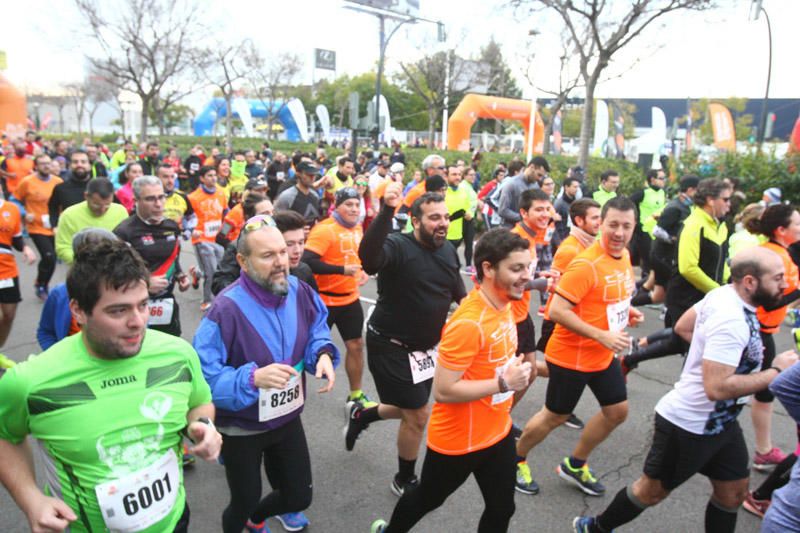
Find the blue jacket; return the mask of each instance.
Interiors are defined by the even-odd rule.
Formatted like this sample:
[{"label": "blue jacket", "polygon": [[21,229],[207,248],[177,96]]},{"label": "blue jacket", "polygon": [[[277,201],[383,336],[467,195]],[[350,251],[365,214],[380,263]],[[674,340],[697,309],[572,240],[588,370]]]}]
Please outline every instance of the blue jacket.
[{"label": "blue jacket", "polygon": [[72,318],[71,312],[69,308],[69,299],[65,282],[61,283],[51,289],[42,309],[40,320],[37,330],[37,339],[42,350],[47,350],[51,346],[57,342],[68,336]]},{"label": "blue jacket", "polygon": [[198,327],[193,344],[200,358],[204,376],[211,388],[213,401],[217,408],[216,421],[219,426],[235,426],[249,430],[271,430],[283,425],[300,415],[302,408],[281,417],[265,422],[258,422],[258,390],[250,381],[253,370],[276,362],[302,368],[313,376],[316,372],[316,364],[320,353],[331,353],[335,367],[340,359],[338,350],[333,343],[327,323],[327,309],[317,294],[309,286],[290,275],[288,296],[280,297],[266,291],[244,274],[217,296],[213,305]]}]

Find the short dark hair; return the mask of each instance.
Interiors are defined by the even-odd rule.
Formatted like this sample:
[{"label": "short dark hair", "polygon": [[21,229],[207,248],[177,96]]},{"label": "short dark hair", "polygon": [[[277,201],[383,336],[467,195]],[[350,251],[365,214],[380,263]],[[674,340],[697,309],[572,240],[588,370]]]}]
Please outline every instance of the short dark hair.
[{"label": "short dark hair", "polygon": [[607,181],[609,177],[614,176],[619,176],[619,174],[616,170],[610,169],[603,172],[600,177],[601,182],[603,182]]},{"label": "short dark hair", "polygon": [[245,220],[245,221],[255,216],[255,208],[258,203],[268,200],[268,197],[259,193],[255,192],[250,192],[247,196],[242,202],[242,208]]},{"label": "short dark hair", "polygon": [[578,217],[585,219],[590,208],[596,208],[600,209],[601,207],[599,203],[591,198],[582,198],[571,202],[569,209],[569,215],[573,224],[577,224],[576,219]]},{"label": "short dark hair", "polygon": [[77,250],[73,264],[68,273],[66,281],[67,291],[71,300],[75,301],[80,309],[91,315],[101,295],[101,287],[112,290],[129,289],[142,280],[149,287],[150,272],[139,254],[125,242],[106,240],[101,242],[84,245]]},{"label": "short dark hair", "polygon": [[551,202],[549,195],[540,189],[536,188],[537,189],[529,189],[524,191],[520,196],[518,207],[519,210],[529,211],[534,201],[545,201],[549,203]]},{"label": "short dark hair", "polygon": [[548,161],[542,156],[535,156],[528,162],[528,166],[532,166],[531,165],[544,168],[546,172],[550,172],[550,167]]},{"label": "short dark hair", "polygon": [[211,170],[216,171],[216,167],[211,165],[204,165],[199,169],[198,174],[200,177],[204,177],[208,172],[213,171]]},{"label": "short dark hair", "polygon": [[698,176],[692,175],[686,175],[681,178],[679,182],[679,188],[680,192],[687,192],[691,188],[695,188],[698,186],[700,179]]},{"label": "short dark hair", "polygon": [[42,152],[43,153],[40,153],[34,157],[34,165],[38,165],[39,161],[42,157],[47,157],[49,160],[50,156],[46,153]]},{"label": "short dark hair", "polygon": [[151,147],[159,147],[160,149],[160,145],[158,141],[149,141],[146,146],[146,149],[148,149]]},{"label": "short dark hair", "polygon": [[509,175],[514,176],[518,174],[524,166],[523,162],[515,159],[510,162],[507,168]]},{"label": "short dark hair", "polygon": [[564,179],[562,186],[562,189],[569,186],[573,183],[580,183],[579,179],[573,176]]},{"label": "short dark hair", "polygon": [[168,163],[165,163],[163,162],[159,164],[158,167],[157,171],[163,169],[168,169],[172,171],[174,170],[172,166]]},{"label": "short dark hair", "polygon": [[412,217],[419,219],[422,217],[422,205],[432,203],[440,203],[445,201],[444,195],[434,192],[426,192],[417,198],[412,204],[410,211]]},{"label": "short dark hair", "polygon": [[732,186],[721,179],[715,178],[705,178],[699,182],[693,200],[696,205],[701,207],[707,205],[709,199],[716,199],[725,190],[732,190]]},{"label": "short dark hair", "polygon": [[483,234],[475,246],[474,255],[474,264],[476,268],[476,275],[478,282],[482,281],[484,276],[483,267],[483,263],[487,262],[493,267],[497,266],[501,261],[509,256],[512,252],[522,250],[529,250],[529,241],[514,233],[505,228],[495,228]]},{"label": "short dark hair", "polygon": [[605,219],[607,214],[610,209],[614,209],[622,212],[629,211],[633,211],[635,215],[637,213],[635,205],[628,197],[620,195],[610,199],[603,205],[600,218]]},{"label": "short dark hair", "polygon": [[114,187],[108,178],[99,177],[94,179],[90,180],[86,188],[86,194],[90,196],[96,194],[105,199],[111,197],[114,193]]},{"label": "short dark hair", "polygon": [[340,158],[339,159],[337,165],[339,166],[343,166],[348,163],[354,163],[354,161],[349,157],[345,156]]},{"label": "short dark hair", "polygon": [[658,177],[658,174],[661,169],[648,169],[646,173],[646,178],[648,182]]},{"label": "short dark hair", "polygon": [[282,210],[274,213],[273,218],[277,227],[281,233],[300,229],[304,229],[307,223],[303,217],[295,211],[289,210]]},{"label": "short dark hair", "polygon": [[[77,154],[81,154],[86,155],[86,156],[88,160],[88,154],[85,150],[81,149],[76,149],[70,152],[69,157],[71,163],[73,157]],[[64,140],[60,140],[56,142],[56,146],[59,142],[67,142]]]}]

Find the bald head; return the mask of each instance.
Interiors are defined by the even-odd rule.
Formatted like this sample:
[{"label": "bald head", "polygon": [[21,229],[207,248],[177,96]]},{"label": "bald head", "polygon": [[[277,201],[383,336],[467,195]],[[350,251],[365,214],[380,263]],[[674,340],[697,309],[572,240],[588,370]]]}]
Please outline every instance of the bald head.
[{"label": "bald head", "polygon": [[243,272],[253,281],[264,289],[278,296],[285,296],[288,292],[289,261],[286,243],[281,232],[275,227],[263,226],[257,229],[244,233],[238,243],[238,249],[237,260]]},{"label": "bald head", "polygon": [[783,261],[777,253],[760,246],[754,246],[738,253],[731,262],[731,280],[736,291],[743,300],[753,306],[773,306],[778,304],[783,293],[787,286]]}]

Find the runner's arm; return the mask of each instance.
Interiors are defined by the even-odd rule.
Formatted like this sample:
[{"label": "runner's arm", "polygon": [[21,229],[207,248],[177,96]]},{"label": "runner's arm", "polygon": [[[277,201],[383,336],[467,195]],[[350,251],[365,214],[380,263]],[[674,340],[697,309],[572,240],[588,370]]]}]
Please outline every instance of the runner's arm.
[{"label": "runner's arm", "polygon": [[521,215],[516,211],[510,208],[511,196],[517,192],[514,187],[514,183],[510,183],[500,191],[500,195],[498,203],[498,213],[503,220],[509,222],[516,222],[521,220]]},{"label": "runner's arm", "polygon": [[325,353],[329,355],[334,368],[338,367],[341,357],[338,349],[333,342],[331,338],[331,332],[327,324],[328,313],[327,308],[317,293],[308,287],[300,288],[298,292],[305,290],[309,294],[311,304],[314,309],[315,318],[309,329],[309,339],[307,342],[304,353],[304,367],[307,372],[313,375],[317,373],[316,366],[320,356]]},{"label": "runner's arm", "polygon": [[697,313],[694,307],[693,307],[688,310],[679,318],[674,327],[673,331],[686,342],[691,343],[694,328],[697,316]]},{"label": "runner's arm", "polygon": [[392,248],[385,246],[386,239],[392,228],[392,222],[394,215],[394,207],[383,205],[378,214],[373,220],[364,234],[360,244],[358,252],[364,271],[371,275],[376,273],[390,263],[391,263],[393,258],[391,254]]},{"label": "runner's arm", "polygon": [[500,392],[498,379],[472,380],[462,380],[464,370],[450,370],[437,363],[433,380],[433,389],[435,401],[442,403],[464,403],[480,399]]},{"label": "runner's arm", "polygon": [[581,319],[573,310],[576,305],[556,292],[553,296],[549,313],[552,321],[579,335],[593,340],[612,350],[619,352],[625,349],[628,345],[630,340],[629,336],[624,330],[617,333],[595,327]]},{"label": "runner's arm", "polygon": [[698,227],[687,228],[685,225],[678,242],[678,265],[679,273],[694,287],[704,293],[707,293],[713,289],[720,285],[707,275],[701,268],[699,264],[700,256],[700,232]]},{"label": "runner's arm", "polygon": [[796,422],[800,424],[800,365],[795,364],[784,372],[774,379],[769,388],[784,406],[789,414]]},{"label": "runner's arm", "polygon": [[307,249],[306,249],[302,257],[302,262],[308,264],[314,274],[332,274],[345,275],[345,267],[342,265],[334,265],[323,262],[320,255]]},{"label": "runner's arm", "polygon": [[772,367],[762,371],[751,374],[735,374],[736,367],[704,358],[702,370],[704,388],[709,401],[722,401],[746,396],[767,388],[778,373],[776,369]]}]

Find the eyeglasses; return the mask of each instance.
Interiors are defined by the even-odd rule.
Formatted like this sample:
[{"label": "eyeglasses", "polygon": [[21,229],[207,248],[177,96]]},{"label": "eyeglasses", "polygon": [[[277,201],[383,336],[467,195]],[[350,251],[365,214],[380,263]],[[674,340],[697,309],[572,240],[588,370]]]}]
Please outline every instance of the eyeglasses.
[{"label": "eyeglasses", "polygon": [[731,198],[730,196],[728,197],[717,197],[718,200],[721,200],[727,203],[729,203],[731,202]]},{"label": "eyeglasses", "polygon": [[257,230],[263,227],[270,227],[274,228],[277,227],[275,221],[271,216],[267,215],[257,215],[252,217],[246,221],[241,232],[243,234]]},{"label": "eyeglasses", "polygon": [[142,196],[141,200],[149,203],[153,203],[157,201],[164,202],[166,198],[166,194],[161,194],[159,195],[154,195],[143,197]]}]

